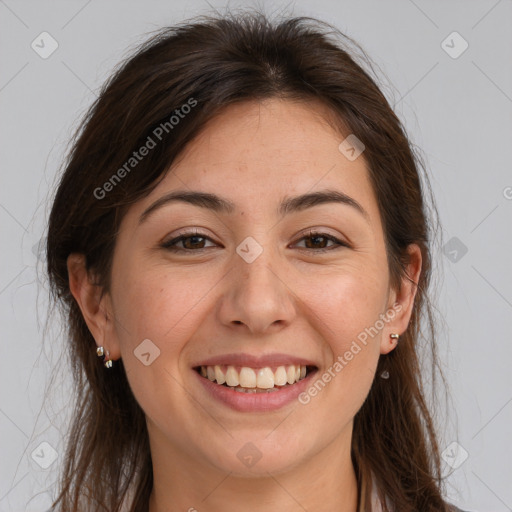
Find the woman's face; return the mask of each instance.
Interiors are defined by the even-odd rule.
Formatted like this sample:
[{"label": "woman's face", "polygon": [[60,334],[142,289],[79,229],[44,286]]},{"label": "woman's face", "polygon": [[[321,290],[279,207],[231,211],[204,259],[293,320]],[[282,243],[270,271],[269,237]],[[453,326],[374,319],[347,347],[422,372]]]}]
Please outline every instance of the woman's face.
[{"label": "woman's face", "polygon": [[[109,320],[101,336],[113,359],[122,357],[131,388],[146,415],[153,454],[170,455],[192,466],[201,464],[240,476],[284,472],[333,446],[350,446],[353,418],[362,405],[372,384],[379,356],[395,348],[389,333],[405,331],[414,293],[397,295],[391,290],[382,225],[363,154],[354,160],[352,152],[338,149],[343,138],[323,120],[321,105],[270,100],[231,106],[207,125],[150,195],[132,206],[122,221],[113,259],[111,292],[103,299]],[[225,378],[235,387],[236,380],[254,391],[254,383],[265,392],[240,392],[210,380],[216,373],[220,382]],[[170,200],[169,193],[208,194],[208,199]],[[339,201],[296,198],[329,191],[338,194]],[[290,385],[302,370],[291,365],[308,366],[306,378]]]}]

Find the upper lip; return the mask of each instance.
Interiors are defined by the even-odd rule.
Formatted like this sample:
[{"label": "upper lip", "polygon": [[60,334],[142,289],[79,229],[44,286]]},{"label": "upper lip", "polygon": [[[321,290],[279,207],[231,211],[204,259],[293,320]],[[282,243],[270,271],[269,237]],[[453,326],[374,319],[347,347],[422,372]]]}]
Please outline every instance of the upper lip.
[{"label": "upper lip", "polygon": [[212,357],[193,365],[193,367],[222,365],[226,365],[255,368],[274,367],[290,365],[319,366],[310,360],[282,353],[275,353],[257,356],[245,353],[233,353],[231,354],[225,354]]}]

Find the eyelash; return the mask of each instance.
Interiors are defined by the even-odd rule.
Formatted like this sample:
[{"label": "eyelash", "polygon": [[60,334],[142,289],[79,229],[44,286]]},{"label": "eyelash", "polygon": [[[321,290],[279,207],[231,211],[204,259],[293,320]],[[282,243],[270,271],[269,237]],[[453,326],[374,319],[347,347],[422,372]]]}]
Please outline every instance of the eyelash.
[{"label": "eyelash", "polygon": [[[195,249],[176,248],[176,244],[188,238],[197,237],[205,239],[213,242],[213,240],[204,234],[197,231],[192,232],[186,232],[167,242],[162,243],[161,247],[173,252],[201,252],[209,248],[206,247]],[[300,241],[304,239],[318,237],[326,239],[336,243],[338,246],[332,246],[329,248],[311,249],[305,248],[301,248],[301,250],[310,251],[312,250],[316,252],[324,253],[333,250],[339,249],[342,247],[349,248],[349,244],[342,241],[331,235],[317,231],[311,230],[304,234],[299,240]]]}]

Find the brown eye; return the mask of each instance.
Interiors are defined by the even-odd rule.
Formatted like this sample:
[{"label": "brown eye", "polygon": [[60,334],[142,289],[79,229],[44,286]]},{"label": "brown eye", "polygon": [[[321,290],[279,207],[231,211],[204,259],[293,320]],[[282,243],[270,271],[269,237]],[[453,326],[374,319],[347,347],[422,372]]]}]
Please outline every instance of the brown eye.
[{"label": "brown eye", "polygon": [[[337,249],[341,247],[348,247],[348,244],[345,243],[333,236],[325,233],[311,231],[307,233],[307,235],[300,239],[305,241],[305,247],[302,249],[309,250],[313,250],[316,252],[323,252]],[[335,245],[327,246],[328,242],[333,242]]]},{"label": "brown eye", "polygon": [[[185,233],[167,242],[164,242],[161,246],[166,249],[177,252],[182,251],[195,251],[204,249],[208,248],[205,245],[206,241],[211,241],[211,239],[205,235],[197,232],[192,232],[190,233]],[[182,247],[178,246],[178,244],[182,244]]]}]

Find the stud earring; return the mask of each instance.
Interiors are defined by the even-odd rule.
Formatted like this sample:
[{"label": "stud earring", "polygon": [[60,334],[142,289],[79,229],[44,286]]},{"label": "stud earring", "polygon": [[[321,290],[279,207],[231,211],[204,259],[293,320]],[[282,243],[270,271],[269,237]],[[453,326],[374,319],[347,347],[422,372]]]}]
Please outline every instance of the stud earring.
[{"label": "stud earring", "polygon": [[[107,368],[112,368],[113,362],[110,358],[110,354],[108,350],[106,352],[106,356],[107,360],[104,361],[104,366]],[[98,347],[97,346],[96,352],[99,358],[100,357],[104,356],[104,349],[102,346]]]},{"label": "stud earring", "polygon": [[393,333],[391,335],[390,333],[390,338],[392,339],[396,339],[397,341],[397,343],[400,336],[399,334]]},{"label": "stud earring", "polygon": [[110,355],[108,349],[107,351],[107,359],[104,363],[104,366],[107,368],[112,368],[113,362],[110,358]]}]

